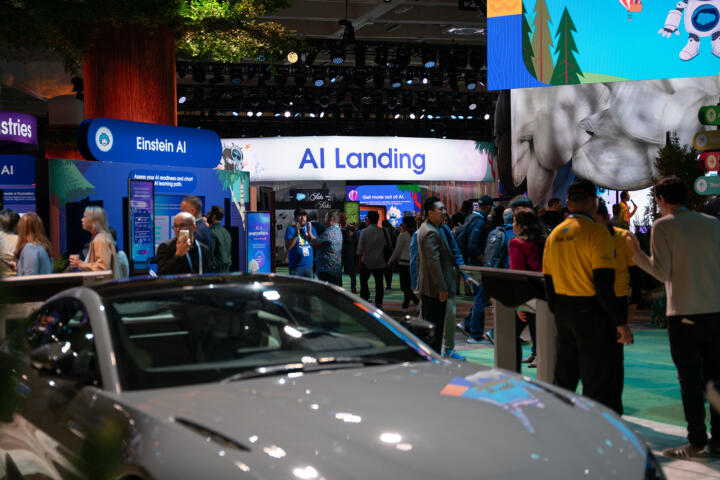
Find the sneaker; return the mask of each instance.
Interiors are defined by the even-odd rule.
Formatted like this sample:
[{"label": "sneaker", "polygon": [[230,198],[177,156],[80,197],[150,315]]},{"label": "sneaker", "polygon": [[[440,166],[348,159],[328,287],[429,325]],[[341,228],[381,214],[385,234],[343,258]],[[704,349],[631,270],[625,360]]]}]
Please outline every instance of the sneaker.
[{"label": "sneaker", "polygon": [[699,41],[692,38],[690,38],[688,42],[684,48],[683,48],[679,54],[680,59],[684,61],[688,61],[698,55],[699,51]]},{"label": "sneaker", "polygon": [[485,333],[484,337],[492,344],[494,344],[494,329],[490,329]]},{"label": "sneaker", "polygon": [[456,325],[457,329],[463,334],[467,337],[470,338],[470,334],[469,333],[466,329],[462,322],[458,322]]},{"label": "sneaker", "polygon": [[450,350],[445,350],[445,351],[442,356],[445,357],[451,358],[457,360],[466,360],[466,357],[458,353],[453,349],[448,349]]},{"label": "sneaker", "polygon": [[667,457],[679,459],[685,459],[702,458],[706,456],[704,447],[699,449],[689,443],[676,447],[668,448],[662,451],[662,455]]},{"label": "sneaker", "polygon": [[494,345],[486,339],[484,338],[477,339],[472,337],[467,338],[467,343],[470,344],[489,345]]},{"label": "sneaker", "polygon": [[535,355],[531,353],[529,356],[524,359],[521,360],[521,363],[533,363],[535,360]]}]

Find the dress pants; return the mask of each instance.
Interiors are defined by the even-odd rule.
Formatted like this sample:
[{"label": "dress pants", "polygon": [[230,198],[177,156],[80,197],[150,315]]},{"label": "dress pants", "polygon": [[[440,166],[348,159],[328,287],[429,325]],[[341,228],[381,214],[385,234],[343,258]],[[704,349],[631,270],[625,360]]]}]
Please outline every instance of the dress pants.
[{"label": "dress pants", "polygon": [[616,327],[613,320],[604,310],[595,297],[573,297],[558,295],[555,306],[555,316],[558,334],[557,339],[557,359],[554,384],[574,392],[581,379],[583,386],[583,395],[595,400],[611,408],[615,400],[616,383],[617,345]]},{"label": "dress pants", "polygon": [[434,335],[429,345],[437,352],[440,353],[442,347],[445,319],[446,306],[447,302],[442,302],[438,299],[430,296],[423,295],[421,296],[423,305],[422,310],[424,319],[434,325]]},{"label": "dress pants", "polygon": [[[671,355],[678,372],[683,408],[688,427],[688,441],[695,446],[705,446],[707,442],[707,434],[705,420],[705,389],[708,381],[720,381],[720,313],[698,315],[678,316],[668,316],[668,327]],[[710,421],[712,438],[716,441],[720,441],[720,413],[710,407]]]},{"label": "dress pants", "polygon": [[375,295],[374,302],[376,306],[381,307],[383,302],[384,294],[383,275],[384,269],[369,269],[362,265],[360,275],[360,283],[361,285],[360,296],[367,301],[369,301],[370,295],[368,281],[371,274],[373,276],[375,283]]}]

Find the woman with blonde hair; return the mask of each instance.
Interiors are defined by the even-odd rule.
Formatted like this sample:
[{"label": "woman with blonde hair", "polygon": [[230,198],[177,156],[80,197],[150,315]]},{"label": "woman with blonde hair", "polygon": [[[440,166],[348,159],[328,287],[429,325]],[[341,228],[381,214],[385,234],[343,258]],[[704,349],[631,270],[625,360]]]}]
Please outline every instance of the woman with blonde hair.
[{"label": "woman with blonde hair", "polygon": [[89,206],[85,208],[81,221],[83,229],[91,233],[92,237],[87,258],[83,261],[76,257],[70,257],[70,267],[85,271],[96,271],[109,270],[113,269],[113,262],[116,253],[113,238],[109,230],[105,212],[103,208],[98,206]]},{"label": "woman with blonde hair", "polygon": [[51,259],[51,252],[52,248],[40,218],[37,214],[31,212],[23,215],[20,219],[17,225],[18,231],[18,238],[15,255],[18,259],[17,266],[17,276],[29,275],[48,274],[53,273],[53,265]]}]

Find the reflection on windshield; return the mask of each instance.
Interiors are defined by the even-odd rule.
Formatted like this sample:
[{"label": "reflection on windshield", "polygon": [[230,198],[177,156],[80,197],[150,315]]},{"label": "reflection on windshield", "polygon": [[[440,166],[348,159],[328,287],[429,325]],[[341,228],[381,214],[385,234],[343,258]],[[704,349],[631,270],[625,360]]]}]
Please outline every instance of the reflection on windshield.
[{"label": "reflection on windshield", "polygon": [[361,364],[387,363],[431,359],[431,355],[408,338],[381,316],[360,307],[350,298],[331,289],[315,288],[310,295],[306,286],[298,284],[248,285],[239,284],[212,288],[200,287],[148,293],[146,297],[137,295],[105,303],[118,357],[119,372],[125,389],[141,389],[206,382],[225,378],[249,370],[256,372],[262,367],[307,363],[302,358],[351,358]]}]

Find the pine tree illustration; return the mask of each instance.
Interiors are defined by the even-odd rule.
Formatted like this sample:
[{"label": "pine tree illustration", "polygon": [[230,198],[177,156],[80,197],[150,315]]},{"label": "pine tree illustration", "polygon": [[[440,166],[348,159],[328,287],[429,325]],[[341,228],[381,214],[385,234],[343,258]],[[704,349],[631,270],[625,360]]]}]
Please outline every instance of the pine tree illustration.
[{"label": "pine tree illustration", "polygon": [[549,84],[552,78],[554,67],[551,50],[553,46],[553,41],[550,27],[551,20],[545,0],[537,0],[535,7],[534,32],[532,41],[533,59],[533,64],[535,72],[535,77],[543,83]]},{"label": "pine tree illustration", "polygon": [[531,41],[531,29],[527,17],[527,11],[523,2],[522,7],[523,20],[522,18],[522,32],[523,36],[522,45],[522,50],[524,62],[529,73],[534,77],[536,76],[533,61],[534,56]]},{"label": "pine tree illustration", "polygon": [[557,43],[556,52],[558,56],[550,84],[555,85],[562,85],[577,84],[581,83],[579,77],[582,72],[573,52],[578,53],[577,47],[573,37],[573,32],[577,32],[567,8],[565,8],[562,15],[556,35],[557,39]]}]

